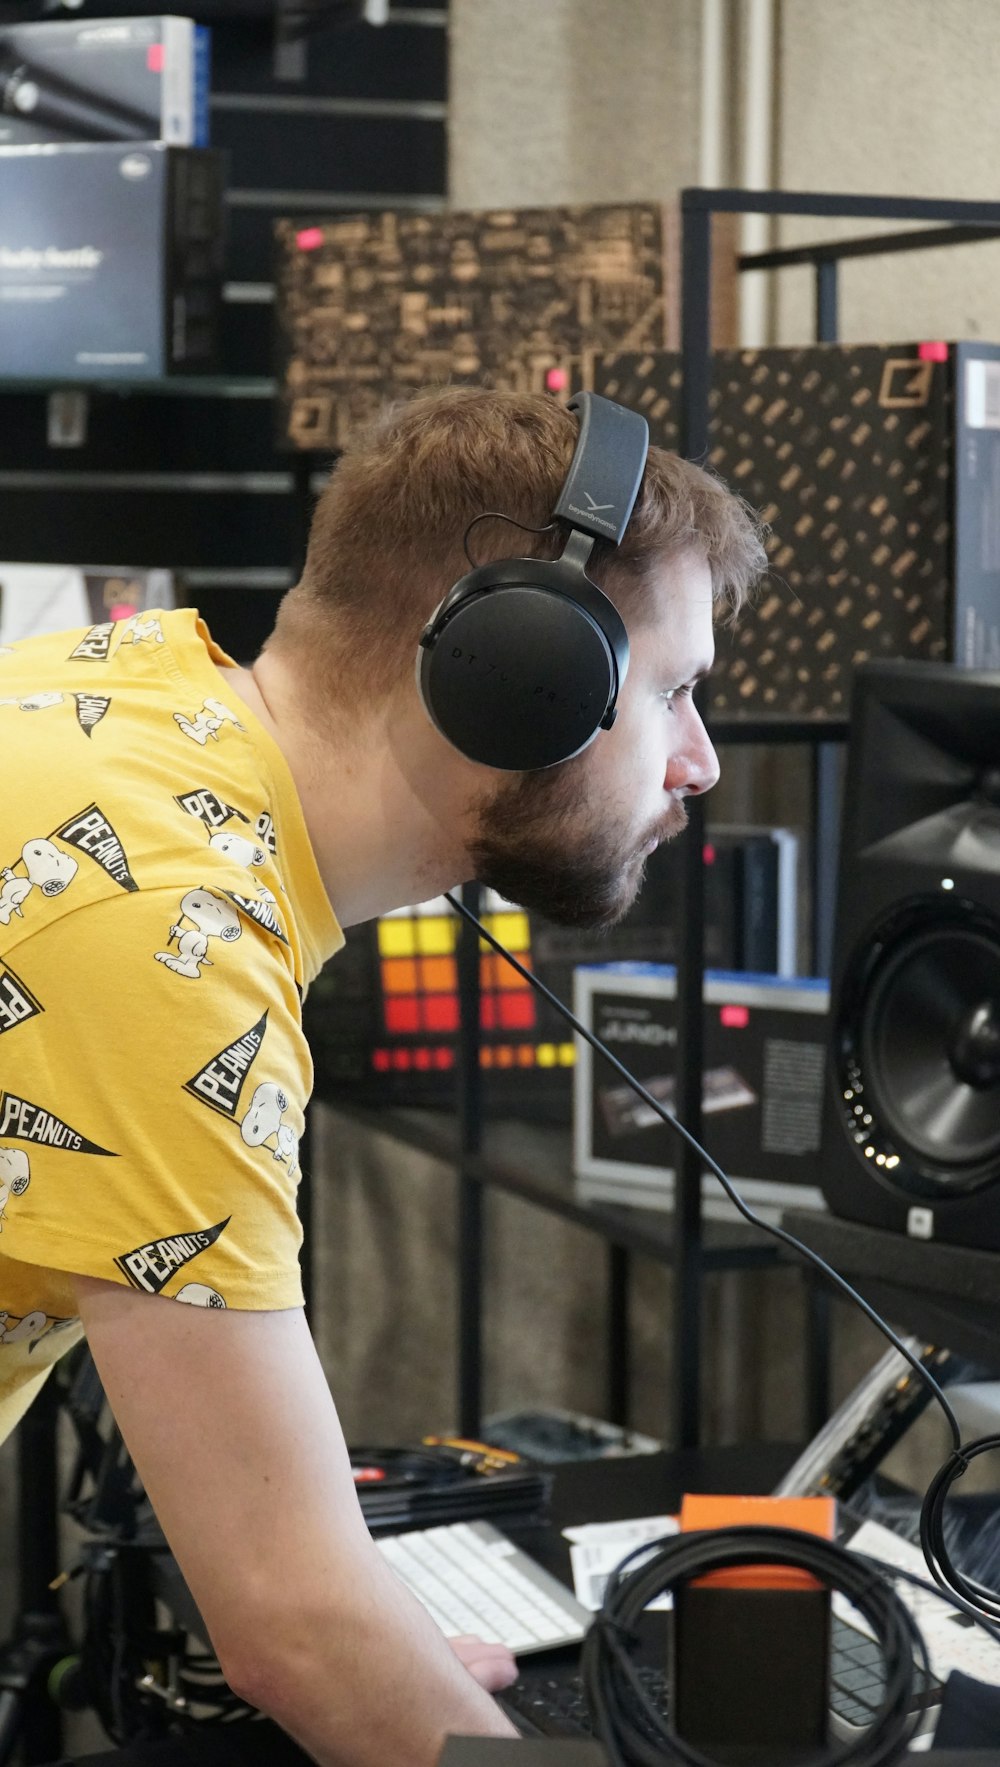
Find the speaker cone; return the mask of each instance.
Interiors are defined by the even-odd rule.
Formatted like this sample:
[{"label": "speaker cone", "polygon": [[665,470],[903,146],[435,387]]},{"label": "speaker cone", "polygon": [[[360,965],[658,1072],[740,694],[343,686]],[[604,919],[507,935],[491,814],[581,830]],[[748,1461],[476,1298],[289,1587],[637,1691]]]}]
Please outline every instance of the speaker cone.
[{"label": "speaker cone", "polygon": [[911,914],[872,942],[856,964],[852,1004],[844,1024],[842,1071],[846,1126],[860,1158],[872,1162],[879,1176],[913,1195],[952,1194],[1000,1179],[1000,925],[981,915],[942,917],[936,901],[936,913]]}]

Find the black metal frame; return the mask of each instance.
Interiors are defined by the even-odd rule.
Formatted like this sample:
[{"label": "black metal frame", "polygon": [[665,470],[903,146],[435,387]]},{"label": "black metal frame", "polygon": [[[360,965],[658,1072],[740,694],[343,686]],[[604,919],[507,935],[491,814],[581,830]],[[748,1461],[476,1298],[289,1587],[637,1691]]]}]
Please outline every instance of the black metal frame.
[{"label": "black metal frame", "polygon": [[[710,380],[711,220],[718,213],[942,223],[935,227],[744,254],[737,259],[740,271],[811,264],[816,272],[815,341],[837,342],[839,261],[1000,238],[1000,203],[810,193],[693,188],[682,192],[682,335],[681,454],[698,461],[707,457]],[[473,1436],[481,1429],[481,1382],[483,1230],[481,1190],[490,1180],[479,1159],[483,1117],[476,1035],[464,1038],[460,1054],[460,1151],[456,1166],[460,1266],[458,1324],[460,1428]],[[716,742],[807,743],[813,752],[813,961],[816,974],[829,973],[829,941],[836,884],[838,748],[847,735],[848,720],[780,717],[716,720],[711,729]],[[700,1161],[685,1144],[678,1159],[675,1195],[672,1316],[675,1375],[667,1438],[681,1449],[699,1446],[702,1282],[707,1267],[702,1242]],[[678,913],[685,930],[677,968],[678,1020],[677,1098],[679,1115],[698,1139],[701,1131],[702,995],[704,974],[703,809],[699,799],[688,803],[690,830],[680,882]],[[608,1348],[618,1347],[623,1366],[610,1372],[609,1398],[623,1423],[627,1406],[628,1247],[608,1240]],[[817,1428],[828,1412],[828,1292],[809,1272],[810,1292],[807,1374],[810,1424]],[[460,935],[460,1011],[463,1025],[479,1025],[478,939],[465,924]],[[739,1268],[739,1254],[733,1253],[726,1266]]]},{"label": "black metal frame", "polygon": [[[706,459],[709,448],[711,220],[718,213],[943,223],[939,231],[914,231],[743,255],[740,270],[812,263],[816,271],[816,341],[836,342],[838,298],[837,272],[840,259],[920,249],[996,237],[1000,228],[1000,203],[790,192],[694,188],[682,192],[682,373],[680,453],[694,460]],[[675,1207],[678,1254],[674,1270],[673,1315],[676,1369],[672,1439],[681,1448],[699,1445],[699,1377],[701,1357],[701,1164],[686,1144],[678,1156]],[[700,799],[689,800],[690,831],[680,885],[679,918],[686,931],[677,966],[678,1029],[677,1089],[678,1113],[696,1139],[701,1134],[701,1007],[704,971],[701,849],[704,824]],[[831,737],[845,732],[820,721],[779,729],[766,720],[747,720],[740,730],[720,720],[712,735],[764,742],[782,735],[819,745],[814,780],[823,842],[830,840]],[[837,868],[824,853],[815,874],[829,882]]]}]

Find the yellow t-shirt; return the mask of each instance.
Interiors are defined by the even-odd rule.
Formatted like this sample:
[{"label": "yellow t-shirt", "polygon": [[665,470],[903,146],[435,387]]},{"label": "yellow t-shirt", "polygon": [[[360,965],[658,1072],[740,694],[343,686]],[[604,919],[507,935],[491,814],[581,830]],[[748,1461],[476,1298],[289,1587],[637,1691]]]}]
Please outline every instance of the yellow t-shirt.
[{"label": "yellow t-shirt", "polygon": [[23,1413],[52,1363],[80,1337],[68,1273],[83,1273],[194,1304],[268,1310],[301,1305],[296,1206],[299,1143],[313,1072],[300,1021],[303,991],[344,939],[321,883],[291,775],[278,748],[219,670],[232,665],[193,610],[178,610],[28,640],[0,650],[0,743],[4,775],[0,871],[0,1441]]}]

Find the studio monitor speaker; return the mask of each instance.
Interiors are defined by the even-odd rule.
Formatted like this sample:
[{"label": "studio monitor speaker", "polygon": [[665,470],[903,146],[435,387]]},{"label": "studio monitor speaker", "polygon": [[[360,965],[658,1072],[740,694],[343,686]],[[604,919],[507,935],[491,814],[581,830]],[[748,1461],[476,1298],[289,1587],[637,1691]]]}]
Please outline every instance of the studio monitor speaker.
[{"label": "studio monitor speaker", "polygon": [[839,1216],[917,1237],[1000,1251],[1000,675],[944,665],[901,663],[867,664],[858,669],[853,690],[831,992],[831,1038],[823,1132],[822,1187],[829,1208]]}]

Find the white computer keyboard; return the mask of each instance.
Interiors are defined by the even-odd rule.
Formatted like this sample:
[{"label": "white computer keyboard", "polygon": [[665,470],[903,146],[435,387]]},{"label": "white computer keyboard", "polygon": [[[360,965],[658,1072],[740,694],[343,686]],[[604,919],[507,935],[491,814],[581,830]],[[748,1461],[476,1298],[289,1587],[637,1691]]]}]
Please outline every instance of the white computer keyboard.
[{"label": "white computer keyboard", "polygon": [[446,1635],[474,1634],[492,1642],[500,1642],[520,1655],[581,1641],[591,1621],[592,1615],[555,1579],[488,1522],[463,1522],[381,1538],[375,1542],[392,1569],[417,1597]]}]

